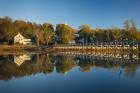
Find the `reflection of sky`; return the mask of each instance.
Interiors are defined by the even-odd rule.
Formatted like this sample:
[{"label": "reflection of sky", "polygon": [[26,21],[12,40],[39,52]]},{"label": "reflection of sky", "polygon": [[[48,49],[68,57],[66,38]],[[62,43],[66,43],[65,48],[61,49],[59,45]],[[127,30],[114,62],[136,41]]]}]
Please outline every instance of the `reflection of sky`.
[{"label": "reflection of sky", "polygon": [[[114,73],[109,69],[97,68],[93,68],[91,72],[85,73],[78,70],[80,69],[76,67],[69,72],[69,74],[65,75],[54,73],[53,73],[46,75],[41,73],[41,74],[32,75],[28,77],[19,78],[13,79],[9,81],[4,83],[0,88],[0,92],[4,93],[11,92],[11,91],[15,93],[31,93],[29,92],[36,93],[59,93],[57,92],[66,93],[86,93],[88,90],[88,93],[98,92],[99,93],[121,93],[131,93],[134,89],[135,91],[135,93],[139,93],[136,91],[140,91],[139,89],[139,85],[140,71],[137,76],[138,77],[132,78],[127,78],[123,76],[120,78],[115,74],[119,72],[118,71]],[[117,86],[117,90],[116,88]]]},{"label": "reflection of sky", "polygon": [[81,25],[86,23],[90,25],[95,28],[96,27],[104,27],[119,26],[119,27],[123,25],[123,21],[127,19],[132,19],[136,20],[140,27],[140,17],[139,19],[140,14],[139,9],[140,11],[140,0],[34,0],[8,0],[0,0],[0,16],[9,16],[15,19],[19,19],[28,20],[34,22],[43,23],[47,21],[53,23],[53,24],[62,23],[66,22],[74,27],[77,27]]}]

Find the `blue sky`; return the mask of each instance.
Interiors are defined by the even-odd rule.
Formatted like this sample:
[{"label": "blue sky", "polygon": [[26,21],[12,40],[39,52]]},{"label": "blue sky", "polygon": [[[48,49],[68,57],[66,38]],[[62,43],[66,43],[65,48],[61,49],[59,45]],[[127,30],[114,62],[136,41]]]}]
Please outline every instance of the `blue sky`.
[{"label": "blue sky", "polygon": [[49,22],[55,25],[55,24],[62,23],[67,23],[73,27],[76,28],[83,24],[88,24],[94,28],[100,27],[102,28],[117,27],[121,27],[123,26],[123,22],[128,19],[128,20],[132,19],[136,21],[137,23],[137,25],[140,29],[140,0],[0,0],[0,17],[8,16],[14,19],[14,20],[19,19],[25,20],[28,21],[40,23]]}]

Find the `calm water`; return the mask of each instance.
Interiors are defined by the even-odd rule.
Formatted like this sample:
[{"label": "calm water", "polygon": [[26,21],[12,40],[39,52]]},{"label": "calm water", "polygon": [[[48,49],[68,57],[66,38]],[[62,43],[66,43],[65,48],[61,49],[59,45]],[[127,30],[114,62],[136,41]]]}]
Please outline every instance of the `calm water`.
[{"label": "calm water", "polygon": [[140,93],[140,62],[137,55],[131,56],[133,55],[121,55],[119,58],[119,55],[114,57],[113,55],[102,56],[95,56],[95,54],[91,56],[91,54],[61,53],[57,53],[55,54],[32,54],[34,55],[29,54],[9,55],[1,55],[0,58],[0,93],[134,93]]}]

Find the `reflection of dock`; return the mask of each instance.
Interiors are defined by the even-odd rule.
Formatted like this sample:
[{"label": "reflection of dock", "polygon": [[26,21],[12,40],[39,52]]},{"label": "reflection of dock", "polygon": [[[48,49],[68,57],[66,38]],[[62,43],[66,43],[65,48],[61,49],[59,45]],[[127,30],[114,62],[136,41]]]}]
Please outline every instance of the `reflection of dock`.
[{"label": "reflection of dock", "polygon": [[29,55],[25,54],[24,55],[14,56],[14,63],[15,63],[19,66],[25,62],[25,61],[30,60],[31,60],[31,57]]},{"label": "reflection of dock", "polygon": [[115,62],[136,62],[136,63],[140,62],[140,58],[139,58],[138,54],[124,54],[120,53],[116,54],[107,53],[93,52],[59,52],[55,54],[62,55],[66,55],[78,57],[88,57],[92,59],[99,60],[105,60]]}]

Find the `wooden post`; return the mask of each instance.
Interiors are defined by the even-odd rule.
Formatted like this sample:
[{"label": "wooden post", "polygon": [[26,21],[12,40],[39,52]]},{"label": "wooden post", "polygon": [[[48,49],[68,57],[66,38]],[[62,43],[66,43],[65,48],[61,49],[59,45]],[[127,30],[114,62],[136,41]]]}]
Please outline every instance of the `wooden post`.
[{"label": "wooden post", "polygon": [[138,59],[140,59],[140,41],[137,42],[138,50]]}]

